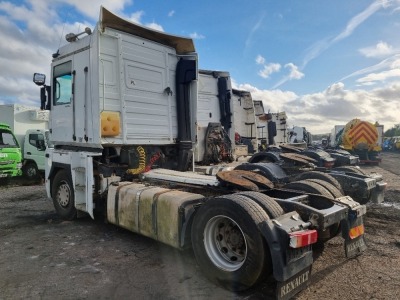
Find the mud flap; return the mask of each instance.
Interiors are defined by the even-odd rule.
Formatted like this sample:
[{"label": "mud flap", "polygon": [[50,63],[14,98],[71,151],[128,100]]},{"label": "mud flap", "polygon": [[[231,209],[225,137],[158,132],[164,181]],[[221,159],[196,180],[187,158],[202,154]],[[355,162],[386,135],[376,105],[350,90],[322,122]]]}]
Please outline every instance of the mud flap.
[{"label": "mud flap", "polygon": [[292,211],[281,216],[273,220],[267,220],[259,224],[260,231],[266,240],[270,250],[272,261],[273,276],[277,282],[276,289],[276,299],[289,299],[302,290],[307,287],[311,279],[311,269],[313,261],[313,256],[311,244],[303,247],[294,249],[289,247],[289,233],[295,228],[301,227],[304,223],[296,211]]},{"label": "mud flap", "polygon": [[291,299],[291,298],[302,290],[308,287],[308,286],[311,281],[311,265],[309,267],[302,271],[285,281],[281,282],[277,282],[276,293],[276,299],[281,300]]},{"label": "mud flap", "polygon": [[364,225],[362,216],[351,219],[351,214],[348,219],[341,221],[342,231],[342,235],[345,240],[344,244],[346,257],[349,258],[355,257],[365,251],[367,247],[364,236]]}]

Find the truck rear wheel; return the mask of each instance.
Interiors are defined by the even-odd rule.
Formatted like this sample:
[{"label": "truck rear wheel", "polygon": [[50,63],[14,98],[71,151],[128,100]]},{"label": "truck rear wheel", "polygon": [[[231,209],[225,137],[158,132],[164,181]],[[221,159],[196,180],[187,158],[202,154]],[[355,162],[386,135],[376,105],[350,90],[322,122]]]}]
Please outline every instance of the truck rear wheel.
[{"label": "truck rear wheel", "polygon": [[344,196],[343,193],[330,183],[326,181],[318,179],[308,179],[305,181],[317,183],[329,191],[334,198],[338,198]]},{"label": "truck rear wheel", "polygon": [[52,183],[52,197],[54,206],[57,212],[63,220],[72,220],[76,218],[77,212],[75,206],[74,193],[71,176],[66,170],[60,170],[55,176]]},{"label": "truck rear wheel", "polygon": [[306,193],[310,193],[325,196],[331,199],[335,199],[332,195],[327,189],[316,183],[310,182],[306,180],[300,180],[302,181],[297,181],[289,183],[284,186],[285,189],[289,189],[306,192]]},{"label": "truck rear wheel", "polygon": [[205,203],[197,212],[194,219],[192,229],[192,243],[194,254],[201,269],[210,280],[232,291],[239,291],[247,289],[256,284],[266,274],[268,269],[271,270],[271,263],[269,249],[259,230],[257,225],[264,220],[269,219],[268,216],[258,204],[243,196],[237,195],[228,195],[211,199]]},{"label": "truck rear wheel", "polygon": [[317,179],[322,180],[328,182],[334,186],[343,194],[343,190],[339,182],[332,176],[326,173],[318,171],[312,171],[308,172],[305,172],[300,174],[295,178],[298,180],[313,179]]},{"label": "truck rear wheel", "polygon": [[272,198],[264,194],[256,192],[249,191],[247,192],[240,192],[239,194],[251,199],[262,207],[267,214],[268,214],[269,218],[274,219],[284,214],[284,212],[281,206]]}]

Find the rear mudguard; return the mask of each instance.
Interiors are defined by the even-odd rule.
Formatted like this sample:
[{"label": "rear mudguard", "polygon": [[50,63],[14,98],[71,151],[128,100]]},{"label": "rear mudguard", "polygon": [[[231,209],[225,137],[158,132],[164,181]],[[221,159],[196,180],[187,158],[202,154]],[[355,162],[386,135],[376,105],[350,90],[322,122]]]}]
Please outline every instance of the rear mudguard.
[{"label": "rear mudguard", "polygon": [[360,157],[349,154],[348,155],[337,152],[329,152],[330,156],[336,159],[335,164],[335,166],[355,165],[359,164],[359,158]]},{"label": "rear mudguard", "polygon": [[275,163],[247,163],[239,165],[234,169],[237,170],[243,170],[259,172],[260,173],[266,177],[271,181],[275,183],[285,183],[289,182],[289,178],[285,171],[277,164]]},{"label": "rear mudguard", "polygon": [[[328,173],[336,179],[340,184],[345,194],[350,196],[356,201],[363,204],[371,200],[371,196],[372,192],[377,186],[377,181],[374,177],[352,173],[348,173],[333,171]],[[383,189],[378,189],[375,197],[379,198],[381,196],[383,200]]]},{"label": "rear mudguard", "polygon": [[280,152],[268,151],[264,151],[266,152],[259,152],[254,154],[248,161],[250,163],[257,163],[266,160],[272,162],[278,162],[281,160],[279,156]]},{"label": "rear mudguard", "polygon": [[268,244],[271,256],[273,271],[273,275],[276,280],[281,282],[285,281],[312,265],[313,259],[311,245],[296,249],[289,248],[289,234],[295,228],[298,230],[308,224],[302,220],[297,212],[293,211],[272,220],[264,220],[259,226],[260,231],[266,240]]}]

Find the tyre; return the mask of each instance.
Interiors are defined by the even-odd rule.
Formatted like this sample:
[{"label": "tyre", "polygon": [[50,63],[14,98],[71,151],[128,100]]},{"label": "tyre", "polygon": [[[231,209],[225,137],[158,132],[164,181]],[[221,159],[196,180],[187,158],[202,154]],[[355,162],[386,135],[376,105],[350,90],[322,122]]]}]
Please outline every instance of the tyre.
[{"label": "tyre", "polygon": [[30,180],[37,180],[40,176],[39,171],[35,163],[31,162],[28,162],[23,168],[23,174],[25,177],[26,178]]},{"label": "tyre", "polygon": [[252,200],[262,207],[267,214],[268,214],[269,218],[274,219],[284,214],[284,212],[281,206],[272,198],[264,194],[256,192],[248,191],[250,192],[242,192],[238,193],[238,195],[242,195]]},{"label": "tyre", "polygon": [[77,212],[75,206],[74,192],[72,183],[72,179],[70,173],[65,170],[60,170],[55,176],[52,183],[52,187],[51,192],[54,206],[57,212],[63,220],[72,220],[76,218]]},{"label": "tyre", "polygon": [[298,180],[313,179],[317,179],[322,180],[328,182],[338,189],[342,194],[344,194],[343,190],[339,182],[332,176],[326,173],[318,171],[311,171],[309,172],[305,172],[300,174],[295,178]]},{"label": "tyre", "polygon": [[300,180],[302,181],[297,181],[289,183],[284,186],[285,189],[289,189],[306,192],[306,193],[310,193],[325,196],[330,199],[334,199],[334,198],[328,190],[317,183],[309,182],[306,180]]},{"label": "tyre", "polygon": [[306,181],[312,182],[316,183],[320,185],[329,191],[334,198],[338,198],[344,196],[342,192],[340,191],[334,186],[330,183],[329,182],[318,179],[307,179]]},{"label": "tyre", "polygon": [[348,173],[353,173],[361,175],[368,175],[365,172],[358,167],[354,166],[342,166],[332,169],[335,171],[342,171]]},{"label": "tyre", "polygon": [[192,228],[192,244],[194,253],[199,266],[208,278],[213,282],[233,291],[240,291],[248,289],[264,278],[265,274],[271,271],[271,261],[268,247],[257,226],[261,222],[268,219],[268,216],[258,204],[243,196],[237,195],[227,195],[208,200],[197,212],[194,218]]}]

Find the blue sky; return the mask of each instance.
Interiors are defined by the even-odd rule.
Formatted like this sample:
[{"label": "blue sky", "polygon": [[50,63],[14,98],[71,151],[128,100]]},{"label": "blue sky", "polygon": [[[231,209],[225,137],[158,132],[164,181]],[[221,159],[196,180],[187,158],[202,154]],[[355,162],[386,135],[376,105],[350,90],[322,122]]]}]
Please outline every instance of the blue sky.
[{"label": "blue sky", "polygon": [[0,34],[3,38],[0,47],[0,103],[18,103],[39,106],[38,89],[31,81],[33,72],[48,73],[51,56],[64,41],[65,33],[82,31],[85,26],[94,27],[98,18],[100,4],[126,19],[172,34],[193,37],[199,57],[199,65],[201,69],[229,71],[236,88],[250,91],[255,99],[264,101],[264,106],[272,112],[286,111],[290,125],[306,126],[312,133],[327,133],[336,124],[343,124],[356,117],[372,122],[378,121],[388,129],[400,122],[400,0],[351,0],[323,1],[319,0],[243,1],[236,0],[204,1],[180,1],[110,0],[103,1],[57,0],[16,0],[10,1],[0,1]]}]

